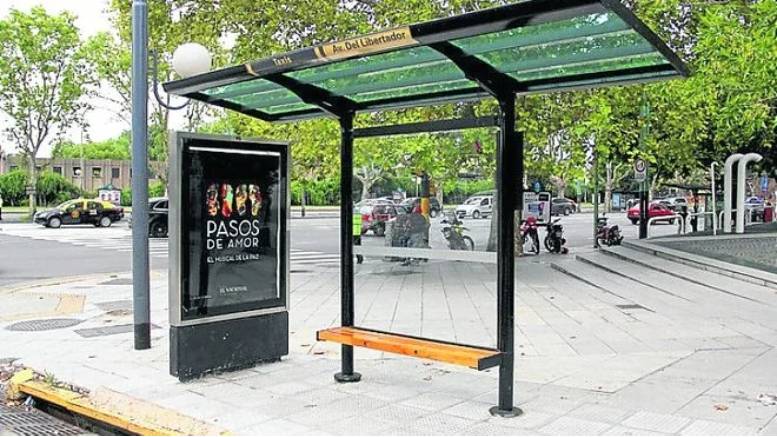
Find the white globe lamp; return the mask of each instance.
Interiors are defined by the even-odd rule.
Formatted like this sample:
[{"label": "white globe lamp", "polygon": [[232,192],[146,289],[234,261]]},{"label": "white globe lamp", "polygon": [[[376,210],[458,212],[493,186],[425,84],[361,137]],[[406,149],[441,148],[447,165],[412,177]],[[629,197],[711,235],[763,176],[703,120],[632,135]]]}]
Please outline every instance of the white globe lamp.
[{"label": "white globe lamp", "polygon": [[172,65],[175,72],[183,78],[189,77],[207,72],[211,69],[212,57],[208,50],[202,45],[195,43],[185,43],[176,48],[173,54]]}]

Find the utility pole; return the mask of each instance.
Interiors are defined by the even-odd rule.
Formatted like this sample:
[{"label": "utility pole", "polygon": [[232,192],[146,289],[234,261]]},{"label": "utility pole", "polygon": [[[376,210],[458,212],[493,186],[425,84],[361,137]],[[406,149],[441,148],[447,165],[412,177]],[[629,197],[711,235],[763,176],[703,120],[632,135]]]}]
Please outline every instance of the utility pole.
[{"label": "utility pole", "polygon": [[147,51],[148,45],[148,5],[146,0],[133,0],[132,19],[132,172],[132,238],[133,244],[132,269],[133,291],[134,343],[135,350],[150,349],[150,284],[148,246],[148,176],[147,145],[148,55]]},{"label": "utility pole", "polygon": [[[645,176],[644,180],[641,184],[640,195],[640,216],[639,239],[643,239],[647,238],[647,224],[649,216],[648,214],[650,178],[649,170],[646,166]],[[643,90],[642,99],[642,103],[640,113],[640,117],[642,121],[642,125],[639,138],[639,149],[642,154],[642,158],[645,159],[646,152],[645,147],[645,143],[649,134],[649,123],[650,109],[646,94]]]}]

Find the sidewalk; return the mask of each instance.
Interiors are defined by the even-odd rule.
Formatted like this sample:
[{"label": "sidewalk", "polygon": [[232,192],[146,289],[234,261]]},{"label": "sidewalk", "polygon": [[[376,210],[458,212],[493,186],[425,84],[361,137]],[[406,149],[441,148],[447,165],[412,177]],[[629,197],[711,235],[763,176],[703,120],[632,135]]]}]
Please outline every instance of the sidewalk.
[{"label": "sidewalk", "polygon": [[[622,286],[618,297],[551,269],[544,258],[523,258],[517,263],[515,399],[526,415],[513,419],[492,418],[487,409],[497,401],[497,371],[477,371],[356,348],[356,370],[364,375],[361,383],[338,386],[331,377],[339,368],[339,345],[315,341],[315,330],[336,325],[339,319],[338,269],[291,275],[290,354],[280,362],[182,384],[168,374],[167,273],[152,272],[152,350],[133,351],[130,274],[94,276],[57,284],[47,284],[0,291],[4,309],[0,313],[0,358],[9,357],[56,378],[95,391],[106,389],[182,413],[236,434],[456,434],[634,434],[777,434],[777,294],[766,307],[738,303],[737,311],[731,311],[733,298],[711,292],[696,306],[697,295],[682,296],[686,286],[679,280],[675,292],[686,299],[681,306],[673,296]],[[371,259],[357,268],[356,325],[493,347],[496,327],[495,274],[493,265],[433,262],[407,268]],[[40,319],[70,320],[71,326],[42,331],[13,331],[15,322]],[[642,304],[652,311],[637,311],[622,304]],[[21,328],[40,329],[43,323],[33,323]]]}]

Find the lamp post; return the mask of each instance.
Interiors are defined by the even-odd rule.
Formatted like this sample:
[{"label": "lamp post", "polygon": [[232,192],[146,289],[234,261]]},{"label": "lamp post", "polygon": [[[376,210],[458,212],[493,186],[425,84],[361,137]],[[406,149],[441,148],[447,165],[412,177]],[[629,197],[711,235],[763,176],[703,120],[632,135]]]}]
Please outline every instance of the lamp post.
[{"label": "lamp post", "polygon": [[[133,0],[132,9],[132,190],[133,225],[132,236],[133,323],[134,327],[134,346],[136,350],[150,349],[150,289],[148,223],[148,82],[148,4],[146,0]],[[210,68],[211,57],[203,47],[192,43],[183,45],[176,50],[173,59],[173,65],[177,72],[185,77],[206,71]],[[160,104],[167,109],[179,109],[164,104],[158,95],[156,74],[157,60],[154,56],[154,95]],[[202,56],[203,50],[207,56]]]}]

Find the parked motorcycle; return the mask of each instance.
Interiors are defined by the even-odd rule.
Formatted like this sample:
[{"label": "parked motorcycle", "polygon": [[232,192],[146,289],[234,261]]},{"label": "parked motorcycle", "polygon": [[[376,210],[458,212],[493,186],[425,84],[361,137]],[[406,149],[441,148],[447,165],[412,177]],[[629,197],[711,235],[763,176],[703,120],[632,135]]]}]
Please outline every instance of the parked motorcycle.
[{"label": "parked motorcycle", "polygon": [[474,251],[475,247],[473,239],[464,233],[470,229],[463,226],[463,223],[454,213],[451,217],[445,216],[441,219],[440,224],[442,225],[441,232],[448,243],[449,248],[452,250],[461,250]]},{"label": "parked motorcycle", "polygon": [[521,245],[524,252],[525,252],[527,242],[531,242],[531,246],[530,251],[538,255],[540,251],[540,243],[538,233],[539,226],[537,222],[537,217],[531,216],[521,221],[520,233]]},{"label": "parked motorcycle", "polygon": [[547,232],[544,240],[544,244],[547,250],[551,253],[567,253],[567,248],[563,247],[567,240],[563,236],[563,226],[558,222],[562,219],[557,218],[546,226]]},{"label": "parked motorcycle", "polygon": [[608,225],[608,221],[607,217],[599,217],[597,221],[597,233],[596,237],[599,244],[604,244],[608,246],[620,245],[623,239],[623,237],[620,232],[618,225]]}]

